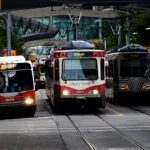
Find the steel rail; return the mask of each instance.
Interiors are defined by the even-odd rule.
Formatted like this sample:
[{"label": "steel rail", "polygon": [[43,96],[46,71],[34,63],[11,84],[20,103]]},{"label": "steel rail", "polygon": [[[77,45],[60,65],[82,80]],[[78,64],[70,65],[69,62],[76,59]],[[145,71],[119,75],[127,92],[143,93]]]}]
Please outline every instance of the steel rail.
[{"label": "steel rail", "polygon": [[105,120],[97,114],[94,115],[96,116],[102,120],[110,126],[118,133],[121,135],[130,142],[132,143],[137,147],[138,147],[143,150],[147,150],[145,147],[130,137],[128,136],[124,133],[119,130],[114,126],[109,123],[109,122]]},{"label": "steel rail", "polygon": [[68,115],[66,115],[71,123],[75,128],[78,132],[82,138],[89,147],[91,150],[96,150],[96,149],[93,145],[83,133],[77,126],[73,121]]}]

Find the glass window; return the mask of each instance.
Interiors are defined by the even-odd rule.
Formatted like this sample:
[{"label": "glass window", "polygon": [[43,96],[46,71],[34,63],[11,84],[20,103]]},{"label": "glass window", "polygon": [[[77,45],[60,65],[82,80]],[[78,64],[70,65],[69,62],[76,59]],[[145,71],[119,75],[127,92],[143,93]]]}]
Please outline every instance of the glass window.
[{"label": "glass window", "polygon": [[101,71],[101,80],[104,80],[104,69],[105,71],[104,66],[105,68],[104,63],[104,59],[102,57],[100,61]]},{"label": "glass window", "polygon": [[140,77],[149,76],[149,61],[146,59],[123,59],[125,60],[121,60],[120,72],[120,76],[123,77]]},{"label": "glass window", "polygon": [[108,77],[113,77],[113,61],[111,60],[108,61],[109,66],[107,67],[108,69]]},{"label": "glass window", "polygon": [[99,23],[94,21],[100,18],[94,17],[90,17],[82,16],[80,22],[78,26],[78,36],[77,34],[78,40],[86,40],[99,39]]},{"label": "glass window", "polygon": [[63,80],[94,80],[98,79],[97,61],[96,59],[75,59],[73,60],[63,60],[63,64],[62,77]]},{"label": "glass window", "polygon": [[[98,39],[99,37],[99,23],[94,21],[98,19],[97,17],[90,17],[82,16],[78,25],[77,30],[77,39],[79,40],[83,40]],[[73,27],[71,23],[71,21],[68,15],[65,15],[61,16],[53,16],[52,21],[53,28],[54,27],[60,28],[60,30],[61,32],[55,36],[54,40],[60,40],[62,39],[61,34],[64,35],[63,39],[65,40],[69,39],[67,40],[74,40],[74,32]],[[74,17],[72,16],[71,16],[72,18]]]},{"label": "glass window", "polygon": [[73,40],[73,35],[72,24],[70,19],[68,15],[64,15],[60,16],[53,16],[52,19],[52,26],[55,27],[59,28],[60,30],[60,32],[53,38],[56,40],[61,40],[63,38],[65,40]]},{"label": "glass window", "polygon": [[[0,74],[0,92],[3,93],[16,92],[20,92],[28,90],[32,90],[34,88],[33,83],[32,73],[31,70],[21,70],[23,71],[19,70],[21,71],[1,71]],[[24,79],[21,77],[25,77]]]},{"label": "glass window", "polygon": [[50,24],[50,17],[46,17],[48,16],[44,17],[39,17],[31,18],[36,21],[41,22],[48,25]]}]

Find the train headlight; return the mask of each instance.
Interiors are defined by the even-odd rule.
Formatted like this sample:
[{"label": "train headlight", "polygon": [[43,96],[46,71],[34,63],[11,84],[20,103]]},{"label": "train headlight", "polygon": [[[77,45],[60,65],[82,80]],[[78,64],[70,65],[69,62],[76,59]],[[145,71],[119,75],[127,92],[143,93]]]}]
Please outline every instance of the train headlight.
[{"label": "train headlight", "polygon": [[26,105],[30,105],[34,104],[34,99],[27,97],[29,98],[24,99],[26,100],[24,101]]},{"label": "train headlight", "polygon": [[148,84],[143,84],[142,87],[142,89],[150,89],[150,85]]},{"label": "train headlight", "polygon": [[63,90],[62,94],[63,92],[63,95],[68,95],[69,93],[69,91],[67,90]]},{"label": "train headlight", "polygon": [[99,93],[98,90],[93,90],[93,94],[98,94]]}]

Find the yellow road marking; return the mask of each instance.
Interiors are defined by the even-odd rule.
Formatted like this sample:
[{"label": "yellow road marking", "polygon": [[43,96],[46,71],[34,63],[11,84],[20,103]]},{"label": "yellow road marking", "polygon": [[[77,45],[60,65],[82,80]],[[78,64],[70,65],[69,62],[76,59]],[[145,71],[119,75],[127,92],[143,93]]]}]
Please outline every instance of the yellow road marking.
[{"label": "yellow road marking", "polygon": [[118,112],[108,107],[105,107],[105,108],[118,115],[123,116],[125,115],[123,114]]}]

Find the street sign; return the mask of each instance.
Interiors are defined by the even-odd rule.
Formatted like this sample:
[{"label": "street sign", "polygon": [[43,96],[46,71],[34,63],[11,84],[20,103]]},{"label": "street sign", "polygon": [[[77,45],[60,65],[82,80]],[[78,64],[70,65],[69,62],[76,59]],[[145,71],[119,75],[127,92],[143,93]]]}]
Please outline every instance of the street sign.
[{"label": "street sign", "polygon": [[37,60],[36,56],[29,56],[28,59],[29,60],[33,62]]},{"label": "street sign", "polygon": [[147,48],[148,52],[150,52],[150,46],[145,47]]},{"label": "street sign", "polygon": [[8,52],[7,49],[3,49],[3,56],[8,56]]},{"label": "street sign", "polygon": [[11,50],[10,55],[12,56],[16,56],[16,50]]}]

